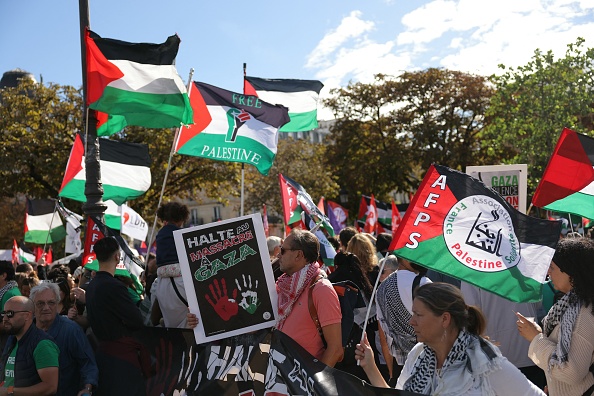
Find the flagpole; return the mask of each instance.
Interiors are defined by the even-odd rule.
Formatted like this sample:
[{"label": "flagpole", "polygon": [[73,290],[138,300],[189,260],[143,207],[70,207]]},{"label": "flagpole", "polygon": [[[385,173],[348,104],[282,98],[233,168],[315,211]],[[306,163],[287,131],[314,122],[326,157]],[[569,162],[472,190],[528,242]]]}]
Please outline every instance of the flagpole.
[{"label": "flagpole", "polygon": [[[181,127],[177,127],[175,133],[171,148],[165,173],[159,198],[158,204],[156,209],[153,223],[149,237],[147,247],[147,251],[145,255],[145,264],[148,263],[148,257],[150,252],[153,239],[157,223],[157,214],[158,210],[161,205],[168,176],[173,155],[174,155],[176,146],[182,126]],[[194,72],[194,68],[191,68],[189,74],[188,80],[186,88],[188,93],[189,98],[191,89],[190,91],[193,76]]]},{"label": "flagpole", "polygon": [[87,72],[86,45],[86,32],[90,25],[89,5],[88,0],[79,0],[79,12],[82,74],[83,88],[83,112],[85,135],[84,134],[85,152],[85,192],[86,201],[82,207],[85,214],[102,218],[107,207],[102,200],[104,191],[102,185],[100,167],[100,152],[99,143],[96,132],[97,122],[96,110],[88,109],[87,104],[88,97]]},{"label": "flagpole", "polygon": [[[380,264],[379,273],[374,285],[371,296],[370,301],[369,301],[363,327],[360,343],[362,343],[366,333],[366,329],[371,309],[373,305],[377,289],[380,282],[379,281],[385,265],[385,259],[383,259]],[[357,360],[357,365],[360,366],[360,360]]]},{"label": "flagpole", "polygon": [[240,216],[243,216],[244,214],[244,178],[245,168],[244,163],[242,163],[241,174],[241,188],[240,207]]},{"label": "flagpole", "polygon": [[50,234],[52,229],[53,223],[54,218],[57,210],[58,210],[58,205],[57,201],[56,201],[54,209],[50,223],[49,230],[44,244],[42,258],[44,253],[45,255],[45,249],[46,249]]},{"label": "flagpole", "polygon": [[[241,183],[240,204],[240,216],[244,216],[244,184],[245,168],[244,163],[242,163],[241,172]],[[244,82],[243,86],[244,86],[243,92],[245,95],[245,80],[247,65],[247,63],[243,63],[243,70]]]}]

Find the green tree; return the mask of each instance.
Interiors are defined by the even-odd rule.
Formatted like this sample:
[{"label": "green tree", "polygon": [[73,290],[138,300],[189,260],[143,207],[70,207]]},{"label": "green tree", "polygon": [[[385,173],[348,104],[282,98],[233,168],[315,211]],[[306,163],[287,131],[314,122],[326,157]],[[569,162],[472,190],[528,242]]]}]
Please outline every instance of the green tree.
[{"label": "green tree", "polygon": [[565,126],[578,132],[587,134],[593,130],[594,115],[592,110],[594,94],[594,48],[584,49],[584,39],[578,38],[575,43],[569,44],[564,58],[556,59],[551,50],[545,53],[538,49],[528,63],[515,69],[499,65],[504,74],[492,77],[496,90],[487,113],[488,124],[485,130],[485,147],[496,155],[502,157],[506,163],[527,163],[529,170],[529,195],[532,194],[542,175],[560,134]]},{"label": "green tree", "polygon": [[[0,131],[2,135],[0,150],[3,160],[0,164],[0,176],[4,182],[0,185],[0,198],[9,206],[20,196],[25,195],[32,198],[57,198],[76,133],[83,129],[81,91],[72,87],[53,84],[47,85],[39,84],[26,80],[18,88],[8,88],[0,91]],[[222,200],[233,190],[238,196],[240,171],[238,165],[193,157],[173,155],[164,197],[165,201],[178,197],[182,198],[196,197],[200,191],[210,197]],[[174,135],[174,129],[153,129],[130,127],[122,133],[110,138],[148,144],[152,162],[151,169],[153,184],[146,194],[129,204],[151,222],[156,210]],[[24,208],[16,225],[5,225],[0,232],[0,246],[4,246],[14,238],[22,240],[22,232],[14,236],[14,229],[23,229]],[[65,199],[66,207],[81,214],[81,203]]]},{"label": "green tree", "polygon": [[333,97],[324,102],[332,110],[337,120],[333,128],[331,137],[335,144],[327,158],[330,166],[335,168],[341,185],[347,188],[350,193],[351,211],[355,211],[359,196],[374,193],[377,199],[389,201],[389,193],[395,190],[406,191],[417,187],[419,181],[430,164],[434,162],[462,170],[468,165],[482,164],[486,161],[485,154],[479,149],[485,111],[492,93],[486,78],[455,71],[439,69],[428,69],[423,71],[406,72],[395,78],[379,74],[372,84],[350,83],[347,87],[332,90]]},{"label": "green tree", "polygon": [[484,126],[484,116],[489,104],[493,91],[486,77],[444,69],[430,68],[426,70],[402,73],[398,79],[399,89],[402,93],[400,106],[392,114],[408,136],[411,143],[411,147],[422,169],[426,170],[432,163],[438,163],[464,172],[467,165],[480,165],[491,159],[481,149],[481,137]]},{"label": "green tree", "polygon": [[317,144],[311,143],[306,140],[296,140],[288,138],[279,140],[277,155],[268,176],[262,176],[254,167],[246,166],[246,198],[245,207],[258,211],[266,203],[269,214],[277,214],[282,217],[282,203],[278,177],[279,173],[290,177],[304,187],[315,202],[322,196],[332,199],[338,196],[339,187],[336,181],[336,177],[325,164],[324,159],[331,147],[323,144]]}]

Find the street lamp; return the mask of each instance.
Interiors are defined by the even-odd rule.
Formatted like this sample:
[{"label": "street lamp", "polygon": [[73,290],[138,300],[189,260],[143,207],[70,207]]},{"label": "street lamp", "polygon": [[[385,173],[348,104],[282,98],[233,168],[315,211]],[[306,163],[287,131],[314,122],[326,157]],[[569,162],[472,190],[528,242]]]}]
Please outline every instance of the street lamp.
[{"label": "street lamp", "polygon": [[346,205],[348,202],[348,191],[343,187],[342,187],[339,192],[339,199],[342,205]]}]

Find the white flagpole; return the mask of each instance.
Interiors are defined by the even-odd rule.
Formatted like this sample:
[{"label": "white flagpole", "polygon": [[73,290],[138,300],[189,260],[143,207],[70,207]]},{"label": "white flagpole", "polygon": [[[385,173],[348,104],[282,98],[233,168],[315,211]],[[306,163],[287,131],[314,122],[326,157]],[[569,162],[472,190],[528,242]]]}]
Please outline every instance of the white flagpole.
[{"label": "white flagpole", "polygon": [[[160,194],[158,204],[155,213],[153,224],[151,228],[147,245],[147,251],[145,255],[145,264],[148,263],[148,258],[155,233],[156,226],[157,222],[157,211],[161,205],[168,176],[170,168],[172,157],[175,151],[176,146],[182,126],[177,128],[176,129],[175,134],[169,156],[166,171],[163,182],[162,187]],[[195,69],[191,68],[189,74],[189,76],[186,88],[187,89],[188,97],[190,96],[190,91],[194,70]]]},{"label": "white flagpole", "polygon": [[244,214],[244,178],[245,168],[244,163],[242,163],[241,172],[241,188],[240,207],[240,216],[243,216]]},{"label": "white flagpole", "polygon": [[[380,266],[378,276],[376,279],[374,286],[368,306],[365,318],[364,323],[362,334],[360,342],[363,342],[370,313],[372,307],[374,303],[375,295],[379,284],[379,280],[383,271],[386,259],[382,260]],[[359,366],[360,364],[360,360],[357,360],[357,365]]]}]

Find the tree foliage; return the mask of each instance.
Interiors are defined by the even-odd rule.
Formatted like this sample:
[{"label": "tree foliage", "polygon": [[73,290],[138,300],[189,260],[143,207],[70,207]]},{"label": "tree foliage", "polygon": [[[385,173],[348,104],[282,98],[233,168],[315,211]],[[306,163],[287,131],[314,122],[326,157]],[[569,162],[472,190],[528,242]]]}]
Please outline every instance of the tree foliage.
[{"label": "tree foliage", "polygon": [[468,165],[482,164],[491,159],[481,149],[481,136],[484,125],[484,115],[493,91],[486,78],[455,71],[431,68],[423,71],[406,72],[395,78],[377,74],[374,84],[350,83],[347,87],[331,90],[332,97],[324,102],[332,110],[337,120],[333,128],[331,137],[335,144],[327,158],[330,166],[335,168],[341,185],[348,189],[355,206],[361,194],[374,194],[379,200],[387,200],[388,194],[394,190],[407,191],[417,187],[419,180],[432,162],[463,170]]},{"label": "tree foliage", "polygon": [[[45,85],[26,80],[19,87],[0,90],[0,131],[2,135],[0,150],[3,160],[0,164],[0,176],[4,182],[0,185],[0,199],[4,200],[2,206],[11,206],[10,202],[20,202],[16,198],[23,195],[33,198],[57,198],[76,133],[83,130],[81,92],[71,86]],[[237,165],[194,157],[173,155],[164,195],[164,202],[176,198],[198,197],[200,192],[222,201],[232,192],[239,196],[239,169]],[[152,129],[131,127],[110,139],[148,144],[151,157],[152,186],[147,193],[128,204],[150,221],[156,210],[174,136],[174,129]],[[19,206],[18,225],[5,225],[0,232],[0,246],[7,246],[13,239],[22,240],[24,206]],[[81,203],[65,199],[66,207],[81,214]],[[21,230],[17,236],[14,230]]]},{"label": "tree foliage", "polygon": [[551,50],[545,53],[538,49],[528,63],[515,69],[500,65],[504,73],[492,78],[496,88],[488,113],[488,125],[485,131],[486,144],[508,163],[526,163],[529,167],[529,193],[532,193],[542,175],[560,134],[564,127],[568,127],[578,132],[587,134],[593,130],[594,78],[594,48],[583,49],[584,40],[580,38],[574,44],[569,44],[564,58],[556,59]]},{"label": "tree foliage", "polygon": [[336,177],[331,170],[325,164],[324,159],[331,147],[326,145],[310,143],[306,140],[296,140],[290,138],[279,140],[277,155],[268,176],[261,175],[255,168],[250,166],[246,166],[246,190],[247,194],[246,207],[258,210],[266,203],[268,212],[282,215],[282,207],[281,196],[278,178],[279,173],[288,176],[303,186],[315,202],[322,196],[332,199],[338,197],[339,187],[336,181]]}]

